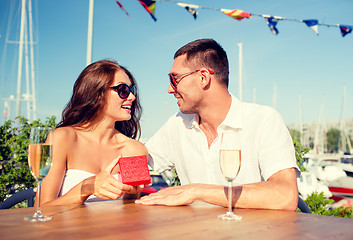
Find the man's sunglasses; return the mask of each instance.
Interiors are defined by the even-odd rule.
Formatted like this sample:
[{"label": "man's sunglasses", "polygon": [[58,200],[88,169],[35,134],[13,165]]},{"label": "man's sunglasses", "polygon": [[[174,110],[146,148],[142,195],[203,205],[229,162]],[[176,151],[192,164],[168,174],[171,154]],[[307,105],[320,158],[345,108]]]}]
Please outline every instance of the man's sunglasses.
[{"label": "man's sunglasses", "polygon": [[124,83],[122,83],[115,86],[109,88],[115,90],[118,94],[120,98],[125,99],[130,95],[130,92],[134,95],[136,96],[136,86],[134,85],[130,87],[130,86]]},{"label": "man's sunglasses", "polygon": [[[189,72],[183,74],[175,75],[175,76],[171,73],[168,74],[170,81],[170,83],[175,90],[176,88],[178,83],[185,77],[192,74],[197,72],[201,70],[202,69],[197,69],[197,70]],[[207,69],[210,74],[214,74],[214,71]],[[178,82],[175,80],[179,79],[179,81]]]}]

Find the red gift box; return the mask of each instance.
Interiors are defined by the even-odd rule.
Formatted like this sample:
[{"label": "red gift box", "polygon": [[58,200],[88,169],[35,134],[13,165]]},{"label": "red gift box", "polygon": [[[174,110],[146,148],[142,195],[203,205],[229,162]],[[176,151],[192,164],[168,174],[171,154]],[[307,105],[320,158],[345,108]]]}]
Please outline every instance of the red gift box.
[{"label": "red gift box", "polygon": [[125,157],[120,158],[118,163],[120,168],[120,172],[122,183],[130,185],[137,185],[150,184],[151,182],[151,178],[149,172],[146,154],[141,156]]}]

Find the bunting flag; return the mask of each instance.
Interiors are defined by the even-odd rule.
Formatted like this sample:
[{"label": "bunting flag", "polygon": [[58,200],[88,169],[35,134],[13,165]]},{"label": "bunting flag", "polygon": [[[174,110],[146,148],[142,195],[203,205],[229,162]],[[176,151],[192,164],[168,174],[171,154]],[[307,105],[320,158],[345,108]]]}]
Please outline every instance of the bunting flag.
[{"label": "bunting flag", "polygon": [[348,34],[352,32],[353,27],[352,26],[344,25],[339,25],[339,26],[342,36],[343,37]]},{"label": "bunting flag", "polygon": [[314,19],[309,19],[307,20],[303,20],[304,23],[310,28],[318,35],[319,34],[318,29],[318,20]]},{"label": "bunting flag", "polygon": [[221,9],[221,12],[239,21],[243,20],[245,18],[250,18],[251,16],[251,14],[247,12],[237,9],[231,10],[225,9]]},{"label": "bunting flag", "polygon": [[200,6],[196,5],[195,5],[183,3],[177,2],[179,3],[175,3],[178,5],[185,8],[188,12],[192,14],[195,20],[196,20],[197,16],[198,13],[196,9]]},{"label": "bunting flag", "polygon": [[157,20],[154,15],[155,13],[155,1],[147,0],[138,0],[149,14],[150,14],[154,21],[158,21]]},{"label": "bunting flag", "polygon": [[129,14],[128,13],[123,6],[118,0],[116,0],[116,2],[119,6],[125,13],[129,18]]},{"label": "bunting flag", "polygon": [[279,33],[278,28],[277,30],[276,26],[278,22],[278,20],[281,20],[281,18],[270,16],[264,16],[265,19],[272,33],[276,35]]}]

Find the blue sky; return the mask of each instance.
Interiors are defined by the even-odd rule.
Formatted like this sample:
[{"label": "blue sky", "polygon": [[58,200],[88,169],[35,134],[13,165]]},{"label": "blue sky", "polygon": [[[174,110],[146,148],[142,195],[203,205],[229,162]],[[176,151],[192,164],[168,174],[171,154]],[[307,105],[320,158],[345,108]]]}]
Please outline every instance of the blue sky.
[{"label": "blue sky", "polygon": [[[342,116],[343,89],[346,85],[346,108],[343,118],[353,118],[353,71],[353,33],[342,37],[339,28],[320,26],[318,36],[303,23],[288,21],[281,21],[276,25],[280,33],[276,36],[270,31],[264,19],[256,16],[242,21],[235,20],[218,11],[203,9],[198,9],[198,16],[196,20],[182,7],[166,2],[157,2],[155,15],[158,22],[153,21],[137,0],[119,0],[130,14],[128,18],[113,0],[96,0],[94,12],[93,51],[93,61],[109,58],[116,60],[131,71],[137,80],[143,108],[142,127],[142,137],[146,139],[152,136],[167,119],[178,110],[175,98],[167,93],[168,83],[167,75],[172,65],[174,52],[183,45],[198,38],[213,38],[221,44],[228,54],[230,65],[230,92],[238,96],[238,41],[243,43],[243,101],[252,102],[254,89],[256,89],[256,103],[273,106],[274,86],[277,90],[275,106],[287,124],[299,123],[299,95],[302,99],[302,114],[304,122],[319,121],[320,108],[324,100],[324,120],[339,120]],[[35,55],[37,110],[37,116],[41,119],[54,115],[59,120],[62,111],[71,96],[73,83],[86,64],[86,54],[88,15],[88,0],[33,0],[36,36]],[[231,9],[237,8],[252,13],[273,15],[293,19],[318,19],[321,23],[353,25],[353,0],[300,0],[294,1],[272,0],[240,0],[236,1],[224,0],[185,0],[181,2],[216,8]],[[18,46],[4,43],[7,35],[12,42],[18,40],[19,32],[19,19],[15,20],[18,13],[13,14],[13,23],[7,31],[10,6],[9,0],[0,0],[0,99],[7,98],[11,95],[16,95]],[[4,100],[0,101],[0,124],[3,123]],[[15,104],[10,110],[15,113]],[[15,0],[17,6],[20,0]]]}]

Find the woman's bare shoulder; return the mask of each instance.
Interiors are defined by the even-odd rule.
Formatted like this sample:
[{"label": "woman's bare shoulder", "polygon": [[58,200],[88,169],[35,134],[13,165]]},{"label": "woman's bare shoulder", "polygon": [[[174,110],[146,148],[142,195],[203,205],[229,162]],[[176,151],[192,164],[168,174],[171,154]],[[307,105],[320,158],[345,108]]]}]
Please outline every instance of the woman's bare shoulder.
[{"label": "woman's bare shoulder", "polygon": [[74,142],[77,138],[77,133],[75,129],[71,127],[61,127],[56,129],[55,129],[53,134],[54,138],[54,141],[58,141],[61,143],[70,143]]},{"label": "woman's bare shoulder", "polygon": [[130,156],[147,155],[148,153],[147,149],[144,144],[137,140],[126,137],[125,136],[124,152],[125,154],[123,155]]}]

